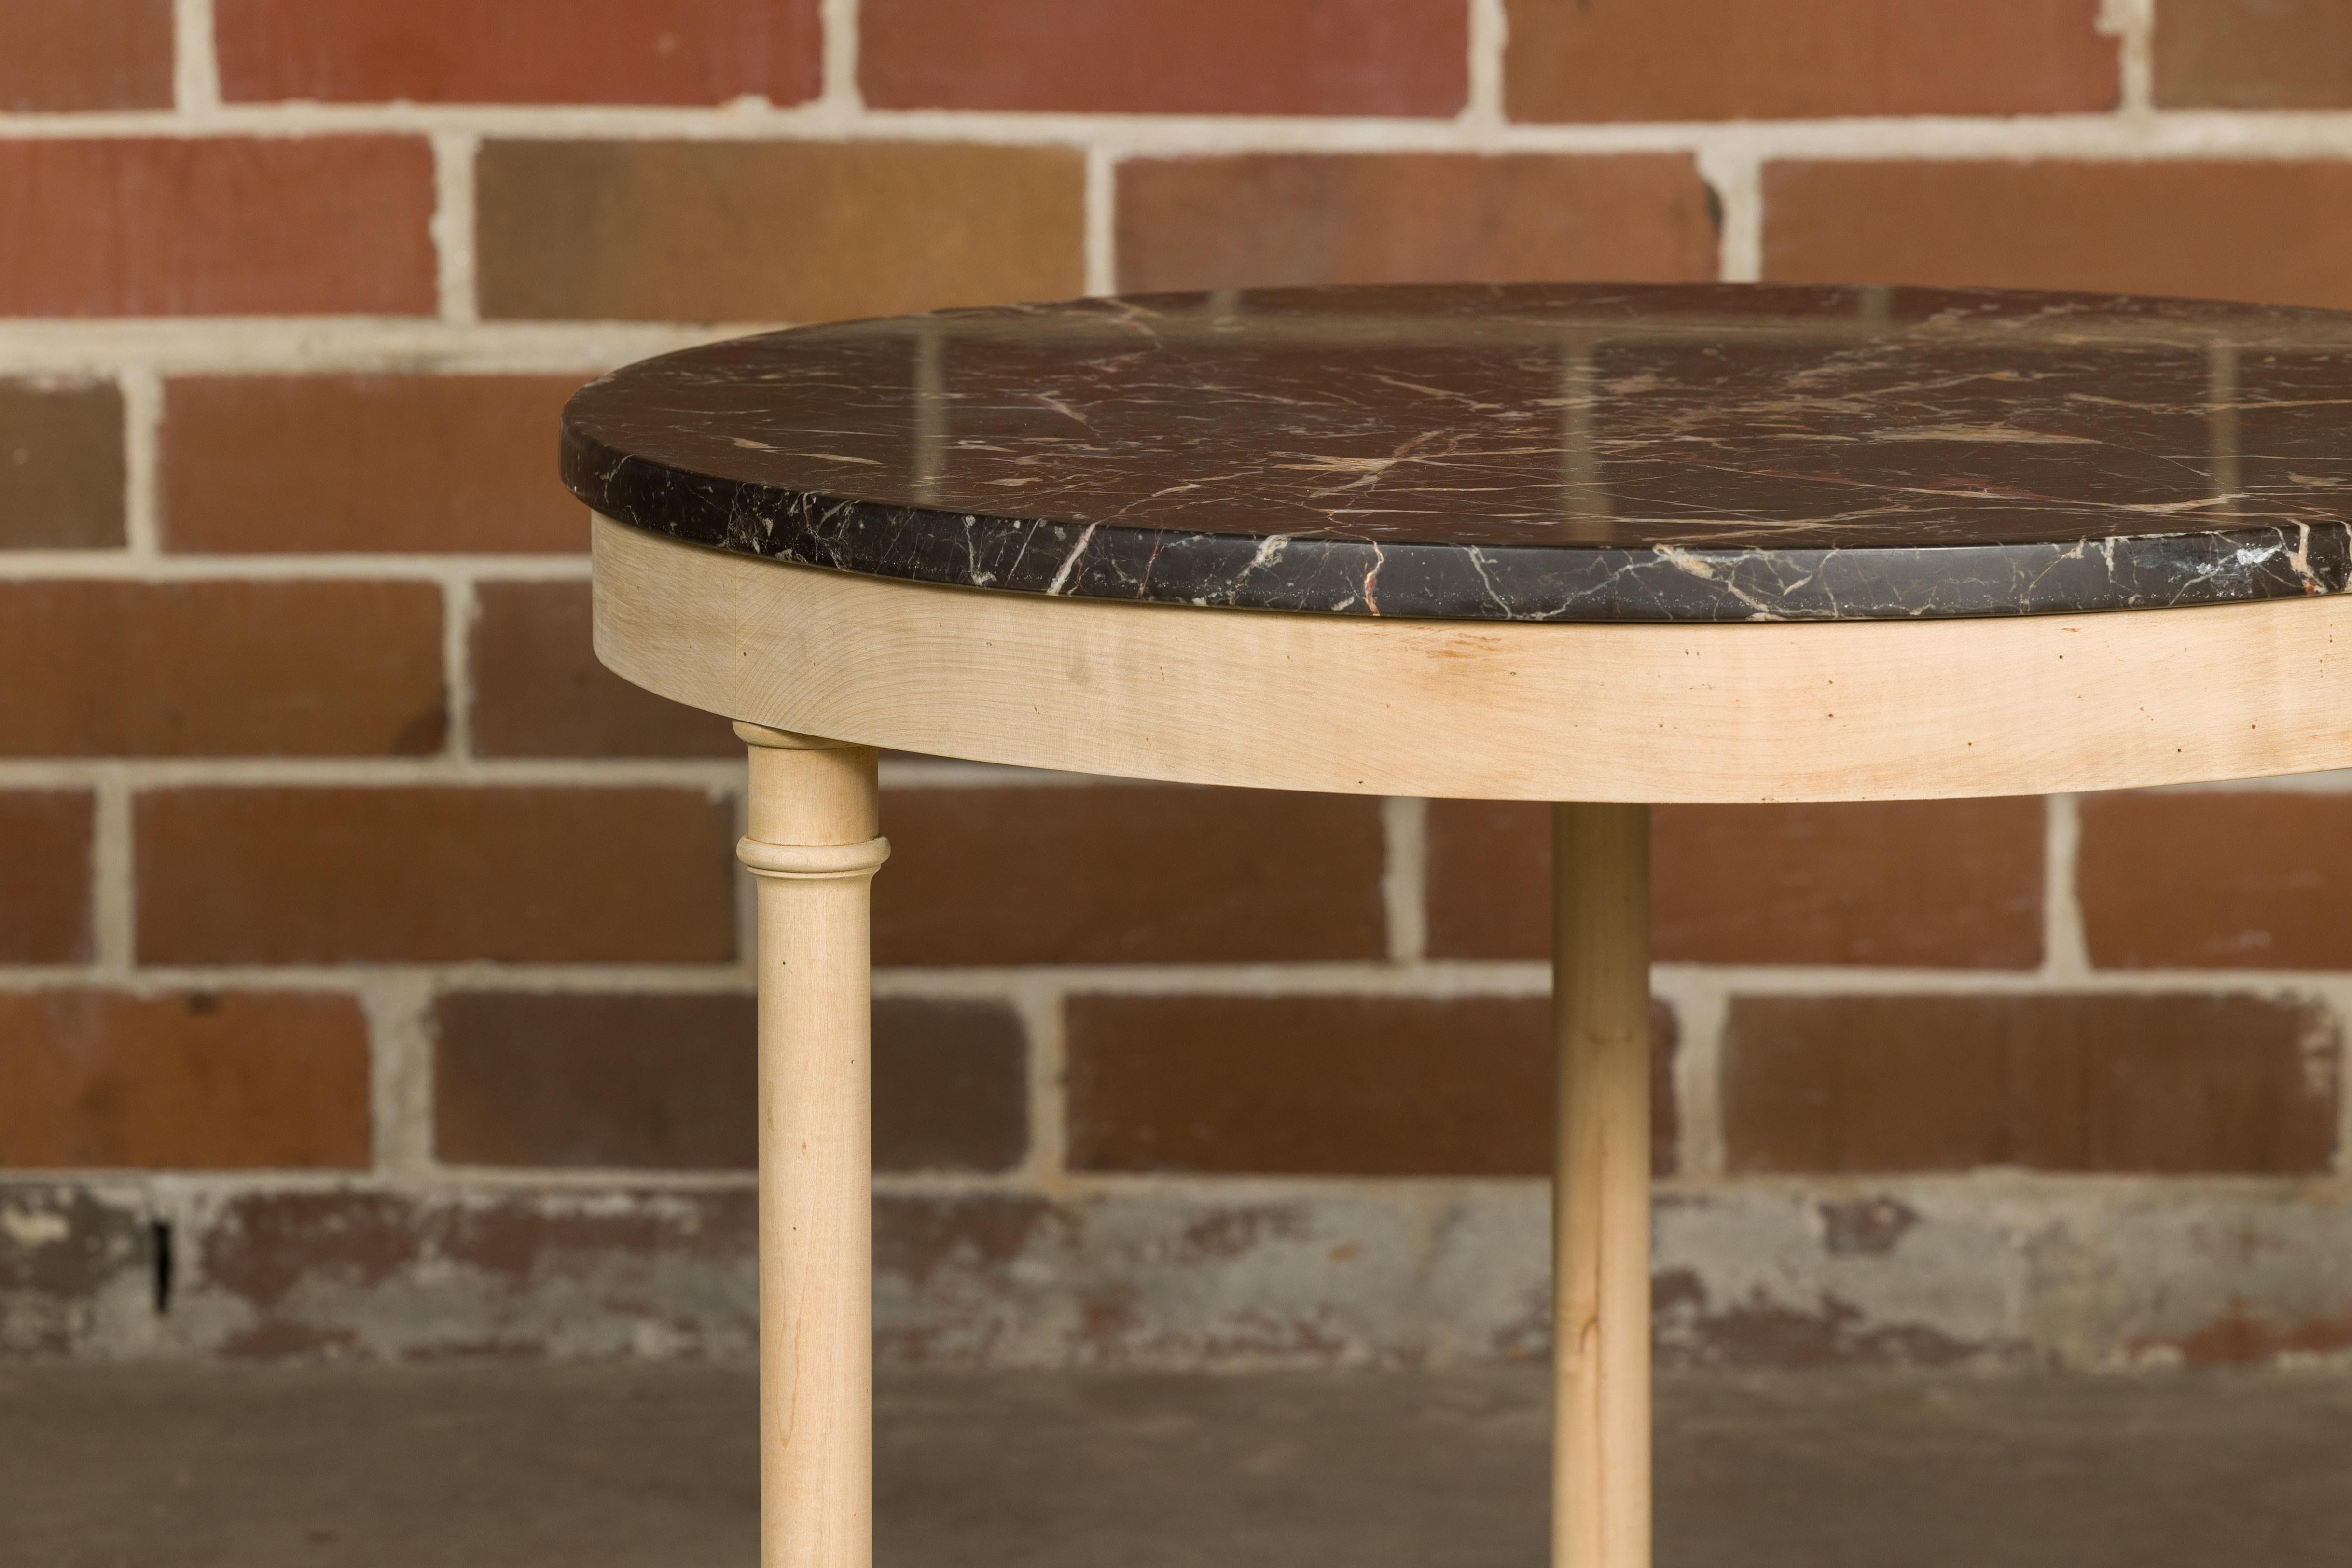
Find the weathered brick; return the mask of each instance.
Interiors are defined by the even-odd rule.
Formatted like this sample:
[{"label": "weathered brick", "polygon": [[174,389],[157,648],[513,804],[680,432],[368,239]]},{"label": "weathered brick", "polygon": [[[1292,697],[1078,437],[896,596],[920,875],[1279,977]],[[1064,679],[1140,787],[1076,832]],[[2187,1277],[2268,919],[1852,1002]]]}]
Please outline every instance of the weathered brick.
[{"label": "weathered brick", "polygon": [[823,37],[817,0],[403,0],[397,5],[318,5],[312,0],[214,0],[222,97],[231,102],[276,100],[428,102],[714,104],[751,94],[782,105],[810,99],[818,92]]},{"label": "weathered brick", "polygon": [[582,551],[586,545],[586,513],[555,479],[554,448],[562,405],[583,378],[576,375],[358,375],[186,377],[167,383],[163,445],[163,530],[167,549],[195,552],[530,552]]},{"label": "weathered brick", "polygon": [[1717,240],[1710,194],[1686,154],[1267,153],[1126,161],[1118,167],[1116,237],[1119,286],[1128,290],[1372,282],[1622,279],[1661,281],[1710,279],[1717,274]]},{"label": "weathered brick", "polygon": [[121,397],[112,383],[60,379],[45,381],[0,381],[0,549],[118,547],[124,540],[125,478]]},{"label": "weathered brick", "polygon": [[0,112],[43,112],[169,108],[173,100],[173,0],[20,0],[0,7]]},{"label": "weathered brick", "polygon": [[[756,1167],[756,1001],[750,995],[456,993],[438,1004],[435,1076],[436,1155],[446,1162],[499,1166],[749,1170]],[[874,1005],[872,1131],[877,1169],[999,1171],[1018,1163],[1027,1145],[1025,1040],[1016,1016],[1001,1004],[886,998]]]},{"label": "weathered brick", "polygon": [[[1923,802],[1661,806],[1653,813],[1653,946],[1658,961],[1739,963],[1850,963],[1885,966],[2030,968],[2041,961],[2043,809],[2036,798]],[[1550,852],[1549,808],[1537,803],[1437,801],[1428,806],[1428,945],[1434,957],[1543,959],[1550,953]]]},{"label": "weathered brick", "polygon": [[154,1258],[146,1205],[136,1187],[128,1183],[96,1185],[83,1179],[48,1183],[18,1179],[0,1186],[0,1357],[119,1356],[145,1339],[154,1321]]},{"label": "weathered brick", "polygon": [[1975,0],[1964,6],[1800,0],[1507,0],[1508,33],[1505,67],[1506,112],[1522,121],[1687,121],[1919,114],[2016,114],[2108,110],[2116,105],[2120,85],[2117,41],[2096,31],[2100,0]]},{"label": "weathered brick", "polygon": [[91,952],[93,796],[78,790],[30,791],[0,791],[0,963],[65,963],[87,961]]},{"label": "weathered brick", "polygon": [[389,755],[429,753],[441,748],[446,722],[440,655],[442,597],[432,584],[350,581],[175,582],[29,580],[0,584],[0,668],[43,671],[42,679],[0,682],[0,754],[68,756],[147,755]]},{"label": "weathered brick", "polygon": [[1082,155],[1066,148],[867,142],[576,142],[490,141],[478,159],[478,265],[482,314],[495,318],[807,321],[1073,295],[1082,288]]},{"label": "weathered brick", "polygon": [[660,788],[417,787],[173,788],[144,794],[134,802],[138,954],[142,963],[194,963],[424,962],[723,962],[732,957],[732,810],[698,791]]},{"label": "weathered brick", "polygon": [[0,1077],[9,1087],[0,1100],[0,1166],[14,1168],[341,1168],[366,1166],[370,1152],[368,1031],[356,1001],[344,995],[267,992],[192,993],[152,997],[89,990],[0,992]]},{"label": "weathered brick", "polygon": [[2110,968],[2352,969],[2352,796],[2265,792],[2103,795],[2081,801],[2077,888],[2086,942],[2094,965]]},{"label": "weathered brick", "polygon": [[910,789],[886,791],[882,816],[894,855],[874,887],[875,962],[887,965],[1279,962],[1377,958],[1384,953],[1383,845],[1378,802],[1368,797],[1156,786],[1078,785]]},{"label": "weathered brick", "polygon": [[2153,90],[2159,107],[2272,110],[2325,110],[2352,107],[2352,10],[2336,0],[2159,0],[2153,37]]},{"label": "weathered brick", "polygon": [[9,214],[11,243],[0,247],[0,314],[37,316],[361,313],[422,314],[436,307],[436,260],[427,228],[435,203],[431,153],[421,136],[265,137],[0,141],[0,211]]},{"label": "weathered brick", "polygon": [[1942,1172],[1998,1164],[2063,1172],[2317,1173],[2330,1169],[2337,1116],[2337,1026],[2323,1009],[2263,996],[2048,994],[1734,998],[1727,1024],[1722,1091],[1727,1161],[1733,1172]]},{"label": "weathered brick", "polygon": [[1114,112],[1452,116],[1467,101],[1468,8],[1463,0],[1190,0],[1179,6],[1154,0],[994,0],[982,6],[953,0],[863,0],[859,18],[859,81],[869,107]]},{"label": "weathered brick", "polygon": [[[1077,1170],[1199,1172],[1229,1174],[1526,1175],[1551,1171],[1553,1077],[1549,1001],[1544,997],[1239,996],[1078,994],[1066,1002],[1068,1160]],[[1670,1009],[1653,1005],[1653,1164],[1662,1174],[1675,1168],[1676,1121],[1671,1074],[1676,1031]]]},{"label": "weathered brick", "polygon": [[2352,273],[2341,262],[2352,244],[2352,164],[2339,161],[1967,161],[1772,163],[1764,167],[1763,274],[1768,280],[2042,288],[2218,298],[2338,308],[2352,305]]},{"label": "weathered brick", "polygon": [[478,615],[469,637],[475,693],[470,713],[475,751],[481,755],[549,757],[677,756],[738,757],[744,750],[727,720],[656,696],[606,670],[593,654],[592,593],[585,582],[483,583],[476,590]]}]

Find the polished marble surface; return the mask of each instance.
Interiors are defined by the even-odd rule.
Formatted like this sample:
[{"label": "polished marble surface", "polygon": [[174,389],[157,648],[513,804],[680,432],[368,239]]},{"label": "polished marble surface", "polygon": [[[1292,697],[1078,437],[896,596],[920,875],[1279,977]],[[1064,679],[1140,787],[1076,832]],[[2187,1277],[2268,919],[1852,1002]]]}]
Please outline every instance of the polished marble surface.
[{"label": "polished marble surface", "polygon": [[1720,285],[1507,285],[1254,290],[1085,300],[824,325],[706,346],[631,365],[583,389],[564,415],[562,476],[580,499],[617,520],[704,545],[854,572],[992,589],[1201,605],[1486,619],[1621,621],[1881,618],[2130,609],[2340,593],[2352,579],[2352,314],[2226,304],[2011,292]]}]

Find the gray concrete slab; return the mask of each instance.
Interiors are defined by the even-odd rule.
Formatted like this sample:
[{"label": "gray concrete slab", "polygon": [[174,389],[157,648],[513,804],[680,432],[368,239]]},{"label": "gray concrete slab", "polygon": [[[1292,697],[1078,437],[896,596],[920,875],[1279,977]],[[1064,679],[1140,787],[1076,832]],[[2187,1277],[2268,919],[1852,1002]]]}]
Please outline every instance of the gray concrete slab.
[{"label": "gray concrete slab", "polygon": [[[230,1369],[178,1366],[0,1368],[0,1563],[13,1568],[744,1568],[755,1562],[752,1382],[743,1370],[657,1366]],[[2352,1379],[2275,1374],[1978,1380],[1810,1373],[1675,1377],[1661,1384],[1658,1497],[1660,1568],[2125,1568],[2243,1562],[2284,1568],[2352,1563]],[[1543,1558],[1546,1425],[1539,1373],[1202,1375],[934,1374],[887,1378],[877,1405],[878,1558],[884,1568],[1256,1568],[1344,1561],[1355,1568],[1538,1568]]]}]

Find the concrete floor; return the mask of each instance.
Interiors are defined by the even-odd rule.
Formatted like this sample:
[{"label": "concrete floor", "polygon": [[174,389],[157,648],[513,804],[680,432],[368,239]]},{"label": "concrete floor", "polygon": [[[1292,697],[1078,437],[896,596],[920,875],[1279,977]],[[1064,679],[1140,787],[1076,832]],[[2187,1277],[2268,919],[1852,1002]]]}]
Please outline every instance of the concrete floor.
[{"label": "concrete floor", "polygon": [[[0,1369],[0,1564],[34,1568],[746,1568],[755,1561],[751,1384],[745,1373],[688,1367],[229,1370],[169,1367]],[[1659,1390],[1659,1568],[2164,1567],[2235,1562],[2285,1568],[2352,1563],[2352,1379],[2263,1375],[1977,1381],[1818,1373],[1668,1379]],[[1253,1568],[1343,1562],[1354,1568],[1539,1568],[1544,1554],[1545,1426],[1541,1373],[1164,1376],[948,1375],[888,1379],[877,1409],[878,1560],[883,1568]]]}]

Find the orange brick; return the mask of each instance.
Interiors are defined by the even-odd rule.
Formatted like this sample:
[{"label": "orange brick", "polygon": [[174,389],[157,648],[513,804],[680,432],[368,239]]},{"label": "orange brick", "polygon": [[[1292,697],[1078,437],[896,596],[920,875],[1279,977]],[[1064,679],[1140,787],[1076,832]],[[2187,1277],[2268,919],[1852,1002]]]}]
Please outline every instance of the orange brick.
[{"label": "orange brick", "polygon": [[0,682],[0,754],[44,756],[173,755],[415,755],[440,749],[447,721],[440,653],[441,591],[432,584],[350,581],[178,582],[26,580],[0,584],[0,668],[43,671],[42,679]]},{"label": "orange brick", "polygon": [[0,211],[8,214],[10,242],[0,246],[0,313],[32,316],[373,313],[421,315],[435,309],[436,270],[428,228],[435,204],[431,155],[422,137],[333,136],[0,141]]},{"label": "orange brick", "polygon": [[677,756],[739,757],[744,750],[727,720],[659,697],[606,670],[593,656],[591,587],[584,582],[484,583],[476,589],[478,616],[469,639],[475,696],[470,713],[475,750],[480,755],[546,757]]},{"label": "orange brick", "polygon": [[0,963],[69,963],[88,961],[91,951],[93,799],[86,791],[0,791]]},{"label": "orange brick", "polygon": [[586,548],[586,512],[555,477],[555,453],[562,405],[583,378],[573,376],[440,375],[311,375],[174,379],[166,384],[163,445],[163,532],[167,549],[195,552],[576,552]]},{"label": "orange brick", "polygon": [[173,0],[19,0],[0,7],[0,112],[40,112],[169,108],[173,100]]},{"label": "orange brick", "polygon": [[2159,107],[2271,110],[2330,110],[2352,107],[2352,10],[2338,0],[2161,0],[2153,34],[2153,97]]},{"label": "orange brick", "polygon": [[122,404],[120,391],[110,382],[55,379],[36,381],[0,381],[0,463],[5,464],[6,482],[0,485],[0,549],[90,548],[121,545],[124,540],[125,468]]},{"label": "orange brick", "polygon": [[2352,796],[2270,792],[2118,795],[2086,797],[2081,804],[2077,887],[2088,951],[2095,965],[2106,968],[2352,969]]},{"label": "orange brick", "polygon": [[283,993],[190,993],[152,998],[96,991],[0,992],[0,1077],[9,1087],[0,1098],[0,1165],[11,1168],[356,1168],[370,1162],[369,1049],[366,1026],[356,1001],[347,996]]}]

